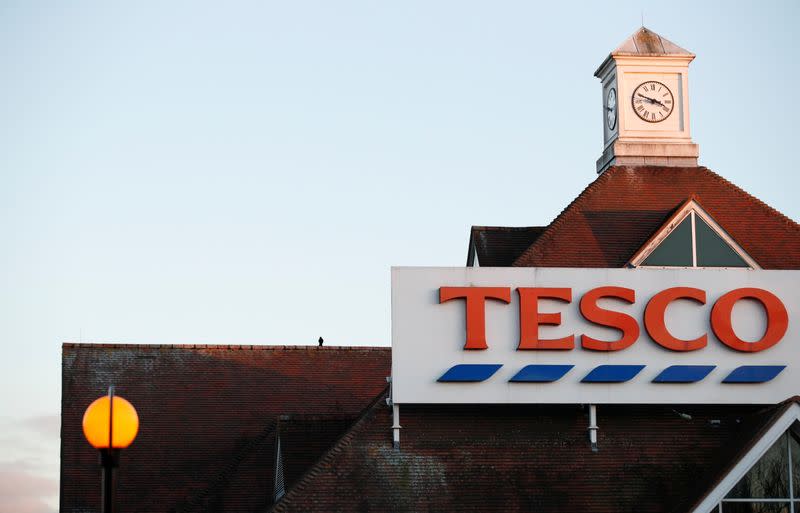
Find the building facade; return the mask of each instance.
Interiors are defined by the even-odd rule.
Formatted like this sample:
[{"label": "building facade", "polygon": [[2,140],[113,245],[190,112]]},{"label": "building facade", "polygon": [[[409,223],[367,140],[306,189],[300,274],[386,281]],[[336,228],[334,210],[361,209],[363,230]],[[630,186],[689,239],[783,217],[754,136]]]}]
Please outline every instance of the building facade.
[{"label": "building facade", "polygon": [[[141,434],[122,457],[116,494],[120,512],[496,511],[593,512],[800,512],[800,401],[792,391],[798,358],[793,356],[796,270],[800,269],[800,225],[697,162],[700,147],[691,140],[688,77],[693,54],[643,27],[614,50],[596,71],[602,90],[603,151],[596,164],[597,178],[548,225],[525,227],[473,227],[469,235],[467,266],[456,271],[464,283],[443,282],[426,292],[425,312],[454,312],[460,317],[441,333],[459,335],[451,344],[458,365],[439,365],[434,376],[413,362],[436,359],[436,352],[409,354],[402,325],[428,327],[425,318],[393,319],[393,348],[63,344],[61,512],[99,512],[97,453],[84,441],[80,427],[84,408],[111,384],[141,411]],[[532,365],[525,384],[498,379],[499,361],[489,376],[477,376],[497,354],[492,344],[505,333],[485,324],[483,343],[473,332],[465,291],[451,293],[455,285],[469,286],[485,277],[533,276],[533,269],[566,268],[564,276],[655,276],[659,283],[688,289],[694,276],[725,289],[749,290],[780,282],[772,292],[787,312],[786,322],[758,295],[741,296],[764,307],[752,341],[737,339],[734,324],[726,333],[719,319],[687,322],[687,331],[704,328],[692,336],[664,320],[670,302],[691,303],[712,317],[723,294],[710,289],[701,299],[684,290],[662,304],[661,330],[648,313],[654,303],[610,296],[627,304],[581,311],[585,318],[610,329],[610,338],[592,341],[579,337],[559,347],[555,338],[518,333],[510,353]],[[648,361],[632,376],[598,386],[573,378],[572,390],[549,384],[578,374],[577,354],[604,364],[649,346]],[[532,314],[543,331],[567,322],[568,312],[527,310],[521,292],[502,292],[479,311],[485,323],[496,323],[500,311],[521,312],[516,330],[523,332]],[[665,385],[641,376],[681,363],[679,375]],[[636,337],[619,318],[636,302]],[[417,396],[408,382],[418,378],[431,393]],[[477,400],[482,386],[495,386],[499,395]]]}]

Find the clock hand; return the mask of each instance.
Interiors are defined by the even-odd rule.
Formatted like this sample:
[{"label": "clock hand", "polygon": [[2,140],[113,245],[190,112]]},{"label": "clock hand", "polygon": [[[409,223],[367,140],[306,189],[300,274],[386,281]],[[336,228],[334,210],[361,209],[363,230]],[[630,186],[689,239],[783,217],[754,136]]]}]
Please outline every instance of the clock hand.
[{"label": "clock hand", "polygon": [[652,104],[657,104],[663,107],[666,107],[663,103],[658,100],[648,97],[641,95],[643,94],[637,93],[638,96],[645,99]]}]

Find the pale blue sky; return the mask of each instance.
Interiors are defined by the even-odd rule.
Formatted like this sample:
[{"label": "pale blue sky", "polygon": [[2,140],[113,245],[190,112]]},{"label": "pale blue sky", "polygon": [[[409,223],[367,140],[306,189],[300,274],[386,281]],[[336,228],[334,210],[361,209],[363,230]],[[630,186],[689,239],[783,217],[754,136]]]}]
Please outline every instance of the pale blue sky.
[{"label": "pale blue sky", "polygon": [[2,238],[0,296],[0,484],[0,511],[52,511],[57,498],[61,342],[312,344],[321,334],[329,344],[389,344],[389,268],[393,265],[464,265],[470,224],[537,225],[546,224],[595,177],[594,164],[602,149],[601,87],[593,72],[611,50],[639,27],[642,11],[648,27],[698,55],[689,73],[693,139],[700,144],[701,162],[794,219],[799,219],[796,121],[800,118],[797,27],[800,17],[798,2],[548,2],[359,2],[68,2],[2,1],[0,11],[0,231]]}]

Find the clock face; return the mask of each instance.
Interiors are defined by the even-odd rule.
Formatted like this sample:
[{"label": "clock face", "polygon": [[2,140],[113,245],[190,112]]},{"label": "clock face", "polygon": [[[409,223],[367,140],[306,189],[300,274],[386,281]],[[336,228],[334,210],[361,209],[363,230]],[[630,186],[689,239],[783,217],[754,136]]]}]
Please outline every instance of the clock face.
[{"label": "clock face", "polygon": [[613,130],[616,124],[617,116],[617,96],[615,88],[611,88],[607,94],[606,103],[606,107],[607,125],[609,130]]},{"label": "clock face", "polygon": [[673,94],[667,86],[659,82],[653,81],[648,81],[639,85],[634,91],[631,99],[633,108],[636,113],[642,120],[652,123],[658,123],[668,118],[672,112],[674,107],[674,101]]}]

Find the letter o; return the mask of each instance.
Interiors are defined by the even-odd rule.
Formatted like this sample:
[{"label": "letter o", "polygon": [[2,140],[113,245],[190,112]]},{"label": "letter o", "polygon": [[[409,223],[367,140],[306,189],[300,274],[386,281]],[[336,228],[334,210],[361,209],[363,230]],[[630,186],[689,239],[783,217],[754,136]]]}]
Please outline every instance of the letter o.
[{"label": "letter o", "polygon": [[[745,352],[758,352],[769,348],[778,343],[784,336],[788,328],[788,314],[784,305],[778,297],[766,290],[757,288],[739,288],[731,291],[720,297],[712,308],[711,317],[711,324],[713,332],[722,343],[735,350]],[[731,316],[733,308],[736,302],[744,298],[755,299],[761,303],[767,313],[767,326],[763,336],[758,342],[748,342],[741,339],[733,332]]]}]

